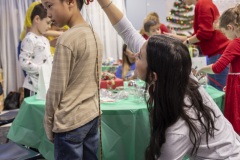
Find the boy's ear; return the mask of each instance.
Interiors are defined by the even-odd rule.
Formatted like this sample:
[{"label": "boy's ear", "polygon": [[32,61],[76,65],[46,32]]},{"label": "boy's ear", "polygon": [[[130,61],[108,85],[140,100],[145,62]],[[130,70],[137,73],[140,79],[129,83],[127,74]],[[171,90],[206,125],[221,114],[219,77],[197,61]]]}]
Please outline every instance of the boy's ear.
[{"label": "boy's ear", "polygon": [[40,19],[39,15],[36,15],[33,20],[33,21],[38,22],[40,21]]},{"label": "boy's ear", "polygon": [[68,0],[68,5],[73,5],[74,4],[74,0]]}]

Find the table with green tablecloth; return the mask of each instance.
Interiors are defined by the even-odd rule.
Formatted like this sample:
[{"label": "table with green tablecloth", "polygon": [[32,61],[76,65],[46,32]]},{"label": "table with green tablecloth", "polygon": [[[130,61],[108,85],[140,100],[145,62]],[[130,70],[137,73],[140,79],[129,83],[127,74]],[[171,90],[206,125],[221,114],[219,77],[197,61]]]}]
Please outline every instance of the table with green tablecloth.
[{"label": "table with green tablecloth", "polygon": [[[121,100],[116,102],[108,103],[101,103],[102,117],[101,115],[102,146],[103,160],[144,160],[144,152],[149,140],[150,134],[148,115],[146,104],[137,100],[133,96],[129,96],[128,100]],[[30,147],[37,148],[39,151],[46,159],[51,160],[53,159],[53,144],[48,140],[44,131],[43,123],[44,109],[45,105],[45,101],[40,100],[36,100],[35,96],[24,99],[18,114],[13,123],[11,127],[7,136],[13,141]],[[207,86],[206,90],[218,105],[223,110],[223,105],[224,93],[217,90],[211,86]]]}]

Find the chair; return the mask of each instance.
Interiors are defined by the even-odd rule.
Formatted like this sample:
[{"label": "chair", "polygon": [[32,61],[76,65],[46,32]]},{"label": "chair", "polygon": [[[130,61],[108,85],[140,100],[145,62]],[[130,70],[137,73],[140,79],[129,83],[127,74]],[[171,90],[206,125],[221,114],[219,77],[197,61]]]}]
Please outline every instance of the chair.
[{"label": "chair", "polygon": [[[3,128],[7,128],[4,130],[8,130],[9,128],[9,127],[15,118],[19,110],[20,109],[15,109],[13,110],[9,110],[3,111],[0,115],[0,123],[1,131]],[[4,136],[4,139],[5,139],[7,140],[3,143],[7,143],[9,140],[6,136],[6,138]],[[3,137],[0,137],[1,138],[3,138]]]},{"label": "chair", "polygon": [[14,142],[10,141],[10,142],[3,144],[0,145],[0,160],[36,160],[41,158],[41,159],[43,158],[41,154],[34,151],[25,147]]},{"label": "chair", "polygon": [[20,109],[13,109],[15,110],[11,110],[3,111],[0,115],[0,126],[7,124],[12,123],[16,116],[19,110]]}]

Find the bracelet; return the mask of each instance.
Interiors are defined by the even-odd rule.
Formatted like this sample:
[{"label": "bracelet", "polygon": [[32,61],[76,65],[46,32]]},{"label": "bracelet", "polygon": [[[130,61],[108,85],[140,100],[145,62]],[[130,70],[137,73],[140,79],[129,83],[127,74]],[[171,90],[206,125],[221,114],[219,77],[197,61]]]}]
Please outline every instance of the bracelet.
[{"label": "bracelet", "polygon": [[110,3],[105,6],[102,7],[102,9],[105,9],[109,7],[112,3],[112,0]]}]

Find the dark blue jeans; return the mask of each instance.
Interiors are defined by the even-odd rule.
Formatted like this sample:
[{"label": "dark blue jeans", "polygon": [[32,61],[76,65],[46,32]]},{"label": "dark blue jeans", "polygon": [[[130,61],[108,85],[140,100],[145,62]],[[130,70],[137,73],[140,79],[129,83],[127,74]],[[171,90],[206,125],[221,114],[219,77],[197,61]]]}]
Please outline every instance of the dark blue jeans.
[{"label": "dark blue jeans", "polygon": [[[226,85],[226,81],[228,74],[229,67],[226,67],[221,73],[217,74],[208,74],[208,75],[211,79],[208,78],[208,84],[216,88],[221,91],[223,91],[223,87]],[[213,56],[209,58],[208,56],[207,58],[207,65],[213,64],[214,63],[220,58],[221,54],[216,54],[218,55]]]},{"label": "dark blue jeans", "polygon": [[98,121],[99,118],[97,117],[85,125],[71,131],[60,133],[55,133],[54,136],[54,154],[55,160],[97,160],[97,153],[99,144]]}]

